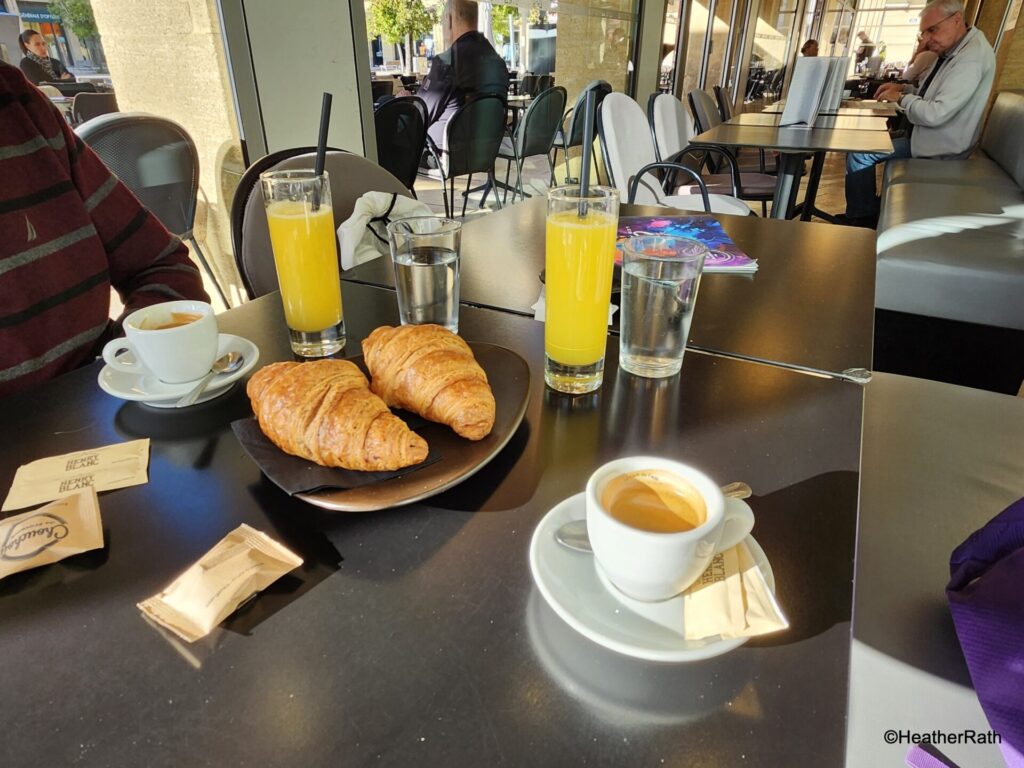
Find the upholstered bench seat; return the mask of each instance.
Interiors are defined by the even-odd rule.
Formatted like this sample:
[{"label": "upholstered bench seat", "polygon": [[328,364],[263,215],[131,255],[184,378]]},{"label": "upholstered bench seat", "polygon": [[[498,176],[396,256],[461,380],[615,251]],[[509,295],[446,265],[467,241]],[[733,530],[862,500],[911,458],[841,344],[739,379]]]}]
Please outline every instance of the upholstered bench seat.
[{"label": "upholstered bench seat", "polygon": [[887,163],[877,241],[876,308],[914,315],[1024,331],[1024,116],[1024,95],[1003,91],[994,102],[977,154],[968,160],[897,159]]},{"label": "upholstered bench seat", "polygon": [[983,187],[1012,190],[1018,189],[1017,183],[993,160],[980,153],[969,159],[956,160],[899,159],[887,161],[885,169],[884,185],[888,187],[898,184],[940,184]]}]

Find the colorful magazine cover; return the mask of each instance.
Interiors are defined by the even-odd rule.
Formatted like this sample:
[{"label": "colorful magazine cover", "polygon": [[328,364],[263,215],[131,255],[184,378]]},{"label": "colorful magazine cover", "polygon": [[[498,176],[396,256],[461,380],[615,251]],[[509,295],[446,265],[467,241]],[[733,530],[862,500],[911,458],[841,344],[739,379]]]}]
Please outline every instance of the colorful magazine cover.
[{"label": "colorful magazine cover", "polygon": [[756,272],[758,263],[740,250],[724,231],[719,221],[706,213],[657,217],[620,217],[617,236],[619,243],[615,262],[621,266],[621,245],[624,240],[635,235],[677,236],[691,238],[704,244],[709,249],[705,259],[704,272]]}]

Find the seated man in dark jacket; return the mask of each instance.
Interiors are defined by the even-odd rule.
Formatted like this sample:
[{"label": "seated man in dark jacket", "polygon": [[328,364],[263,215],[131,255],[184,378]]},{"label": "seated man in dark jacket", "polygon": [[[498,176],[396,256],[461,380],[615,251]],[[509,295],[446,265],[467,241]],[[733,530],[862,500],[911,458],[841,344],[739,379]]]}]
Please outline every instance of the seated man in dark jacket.
[{"label": "seated man in dark jacket", "polygon": [[509,75],[505,62],[482,34],[478,32],[478,4],[469,0],[447,0],[441,22],[445,42],[450,43],[450,48],[432,59],[430,71],[416,94],[426,102],[428,110],[428,134],[438,146],[443,146],[445,125],[457,110],[473,97],[485,94],[494,94],[506,99],[509,80]]}]

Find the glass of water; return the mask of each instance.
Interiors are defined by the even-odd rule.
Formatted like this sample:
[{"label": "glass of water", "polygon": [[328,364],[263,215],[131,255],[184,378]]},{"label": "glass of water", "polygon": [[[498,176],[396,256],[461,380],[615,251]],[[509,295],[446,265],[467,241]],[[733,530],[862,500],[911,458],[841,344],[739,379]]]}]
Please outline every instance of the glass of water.
[{"label": "glass of water", "polygon": [[429,216],[408,218],[392,222],[387,227],[394,269],[401,324],[438,324],[454,332],[458,332],[459,286],[459,259],[462,223],[454,220]]},{"label": "glass of water", "polygon": [[681,369],[707,248],[697,241],[688,238],[665,236],[634,236],[623,243],[622,288],[622,313],[620,319],[620,368],[632,374],[653,378],[662,378],[677,374]]}]

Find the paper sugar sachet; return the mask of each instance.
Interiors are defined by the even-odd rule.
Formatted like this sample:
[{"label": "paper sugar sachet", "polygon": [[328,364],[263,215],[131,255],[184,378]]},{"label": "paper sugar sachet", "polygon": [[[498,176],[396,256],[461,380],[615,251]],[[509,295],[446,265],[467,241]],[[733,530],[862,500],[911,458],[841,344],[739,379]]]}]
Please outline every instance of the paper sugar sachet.
[{"label": "paper sugar sachet", "polygon": [[682,636],[690,642],[715,637],[728,638],[757,636],[786,629],[789,624],[745,543],[741,544],[716,555],[698,580],[679,596],[668,600],[649,602],[633,599],[623,594],[598,570],[599,577],[613,596],[631,612]]},{"label": "paper sugar sachet", "polygon": [[684,592],[683,601],[684,619],[683,623],[686,640],[696,640],[717,635],[726,638],[755,636],[786,629],[789,625],[746,544],[742,542],[735,547],[715,555],[711,563],[698,580]]},{"label": "paper sugar sachet", "polygon": [[303,560],[262,532],[243,524],[226,536],[199,560],[159,594],[138,604],[145,615],[190,643],[207,635],[243,602],[301,564]]},{"label": "paper sugar sachet", "polygon": [[146,483],[150,440],[141,439],[37,460],[19,467],[8,495],[2,506],[2,511],[19,509],[75,494],[86,488],[92,488],[97,492],[122,488]]},{"label": "paper sugar sachet", "polygon": [[88,488],[37,509],[0,520],[0,578],[19,572],[56,562],[73,555],[103,547],[104,541],[97,497],[94,489]]}]

